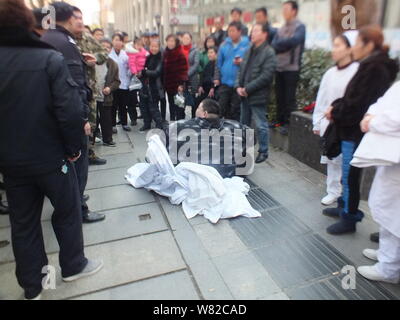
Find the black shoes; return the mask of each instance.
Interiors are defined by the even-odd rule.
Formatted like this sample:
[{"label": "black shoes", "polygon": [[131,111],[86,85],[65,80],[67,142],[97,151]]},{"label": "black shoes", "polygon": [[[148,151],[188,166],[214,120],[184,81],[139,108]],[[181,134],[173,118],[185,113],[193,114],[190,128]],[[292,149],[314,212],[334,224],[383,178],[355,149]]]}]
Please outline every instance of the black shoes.
[{"label": "black shoes", "polygon": [[95,156],[94,157],[90,157],[89,160],[89,165],[105,165],[107,162],[107,160],[99,158],[100,157]]},{"label": "black shoes", "polygon": [[380,239],[379,235],[380,237],[379,233],[373,233],[372,235],[371,233],[370,239],[372,242],[379,243],[379,237]]},{"label": "black shoes", "polygon": [[0,215],[9,215],[10,211],[9,213],[9,207],[5,205],[3,205],[0,201]]},{"label": "black shoes", "polygon": [[129,126],[124,126],[122,127],[124,131],[129,132],[133,131],[132,130]]},{"label": "black shoes", "polygon": [[355,233],[356,231],[356,221],[348,220],[341,218],[340,222],[335,224],[331,226],[327,229],[327,232],[332,235],[339,235],[351,233]]},{"label": "black shoes", "polygon": [[88,195],[84,195],[83,198],[84,202],[87,202],[90,198],[90,196]]},{"label": "black shoes", "polygon": [[342,197],[341,197],[337,200],[338,204],[337,208],[330,208],[323,210],[323,215],[327,216],[331,218],[338,218],[341,216],[344,206],[345,205]]},{"label": "black shoes", "polygon": [[259,164],[265,162],[268,158],[268,156],[269,158],[268,153],[259,153],[258,158],[257,156],[256,163]]},{"label": "black shoes", "polygon": [[108,147],[116,147],[116,143],[113,141],[109,142],[103,142],[103,146]]},{"label": "black shoes", "polygon": [[86,224],[94,223],[104,221],[106,217],[104,214],[101,214],[93,212],[88,212],[83,214],[83,223]]},{"label": "black shoes", "polygon": [[142,129],[141,127],[139,131],[141,132],[145,132],[151,129],[151,127],[145,126],[142,127]]}]

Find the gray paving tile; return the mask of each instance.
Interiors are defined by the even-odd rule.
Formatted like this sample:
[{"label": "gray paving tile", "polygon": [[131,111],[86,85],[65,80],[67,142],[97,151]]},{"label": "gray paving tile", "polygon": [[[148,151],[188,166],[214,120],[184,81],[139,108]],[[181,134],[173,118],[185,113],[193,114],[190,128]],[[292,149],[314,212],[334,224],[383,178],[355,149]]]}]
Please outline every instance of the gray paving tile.
[{"label": "gray paving tile", "polygon": [[288,296],[283,292],[278,293],[274,294],[273,294],[262,298],[258,300],[274,301],[283,300],[290,300]]},{"label": "gray paving tile", "polygon": [[251,252],[244,252],[246,253],[232,254],[214,258],[213,260],[222,277],[232,293],[235,299],[242,300],[254,300],[280,292],[281,290],[270,276],[265,269]]},{"label": "gray paving tile", "polygon": [[[168,230],[166,223],[156,203],[150,203],[152,204],[142,205],[109,211],[107,213],[107,217],[105,221],[97,224],[83,224],[84,242],[86,246],[118,240],[133,237],[140,235]],[[54,234],[50,220],[43,222],[43,229],[46,251],[48,253],[54,253],[59,251],[59,247]],[[9,262],[14,261],[14,257],[11,246],[9,246],[0,250],[0,262]],[[9,227],[5,229],[0,229],[0,238],[11,241],[11,232]],[[150,214],[150,219],[147,218]]]},{"label": "gray paving tile", "polygon": [[135,189],[129,185],[125,185],[123,186],[118,186],[102,188],[103,189],[90,190],[86,192],[90,197],[90,200],[88,201],[88,205],[91,211],[103,211],[112,209],[125,207],[154,202],[154,198],[152,194],[148,191],[143,189]]},{"label": "gray paving tile", "polygon": [[360,276],[356,274],[356,289],[343,289],[342,284],[342,277],[335,277],[292,290],[287,293],[290,298],[294,300],[394,300],[397,298],[392,295],[380,285],[366,280]]},{"label": "gray paving tile", "polygon": [[109,155],[123,154],[128,153],[133,153],[133,149],[131,143],[129,142],[120,142],[122,143],[118,143],[116,147],[106,147],[101,145],[97,146],[96,147],[96,154],[101,157]]},{"label": "gray paving tile", "polygon": [[125,177],[129,168],[130,167],[121,168],[105,170],[90,172],[89,175],[86,190],[96,189],[106,187],[120,185],[127,184]]},{"label": "gray paving tile", "polygon": [[247,247],[245,246],[236,233],[230,226],[228,221],[221,221],[215,225],[209,224],[205,224],[197,225],[193,227],[197,235],[202,242],[208,254],[212,257],[216,257],[232,253],[239,252],[248,251]]},{"label": "gray paving tile", "polygon": [[101,157],[107,160],[107,164],[100,166],[90,166],[89,169],[90,172],[96,171],[100,171],[117,168],[129,168],[139,162],[135,153],[126,153],[124,154],[120,154],[103,156]]},{"label": "gray paving tile", "polygon": [[255,250],[257,256],[261,262],[281,288],[294,287],[315,279],[327,277],[341,270],[345,266],[351,264],[348,260],[324,240],[316,235],[305,235],[293,239]]},{"label": "gray paving tile", "polygon": [[133,283],[87,295],[74,299],[75,300],[181,300],[199,300],[199,297],[196,291],[189,275],[187,271],[183,271],[161,276]]},{"label": "gray paving tile", "polygon": [[[46,300],[65,299],[95,292],[164,274],[185,269],[185,265],[173,239],[169,231],[99,245],[85,248],[86,257],[104,260],[104,269],[94,276],[72,283],[66,284],[61,281],[59,271],[57,274],[57,290],[49,291],[44,292],[43,297]],[[10,264],[0,265],[0,299],[20,299],[22,295],[22,291],[18,286],[14,273],[15,264]],[[57,253],[49,256],[49,263],[54,266],[58,265]]]},{"label": "gray paving tile", "polygon": [[248,219],[240,217],[236,219],[231,220],[230,223],[233,228],[238,234],[242,241],[250,248],[257,248],[265,246],[281,240],[293,238],[311,232],[311,230],[292,214],[282,207],[280,208],[272,209],[262,212],[262,217],[255,219]]}]

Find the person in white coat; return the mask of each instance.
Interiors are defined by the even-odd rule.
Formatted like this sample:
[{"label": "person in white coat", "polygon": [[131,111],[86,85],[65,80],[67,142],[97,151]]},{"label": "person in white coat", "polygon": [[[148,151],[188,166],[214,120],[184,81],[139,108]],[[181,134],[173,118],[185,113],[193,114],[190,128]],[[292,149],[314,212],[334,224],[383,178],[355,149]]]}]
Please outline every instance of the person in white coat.
[{"label": "person in white coat", "polygon": [[[357,31],[352,31],[336,37],[333,43],[332,58],[336,65],[328,70],[323,77],[318,94],[315,108],[313,118],[314,133],[322,137],[325,133],[329,123],[325,116],[325,113],[335,100],[343,97],[348,84],[358,70],[359,66],[359,62],[354,62],[352,58],[352,47],[355,43],[357,35]],[[327,165],[327,194],[321,201],[323,205],[328,206],[336,202],[340,197],[342,193],[342,187],[341,183],[342,175],[342,157],[340,156],[335,159],[331,160],[324,156],[320,162]]]},{"label": "person in white coat", "polygon": [[[363,254],[368,258],[379,262],[373,266],[363,266],[358,268],[358,272],[367,279],[375,281],[380,281],[392,283],[399,283],[400,279],[400,173],[400,162],[391,166],[382,166],[377,168],[377,171],[370,194],[369,203],[374,219],[380,226],[380,243],[378,251],[369,249],[364,250]],[[392,87],[379,102],[370,108],[361,125],[363,132],[373,132],[400,138],[400,82],[396,82]]]}]

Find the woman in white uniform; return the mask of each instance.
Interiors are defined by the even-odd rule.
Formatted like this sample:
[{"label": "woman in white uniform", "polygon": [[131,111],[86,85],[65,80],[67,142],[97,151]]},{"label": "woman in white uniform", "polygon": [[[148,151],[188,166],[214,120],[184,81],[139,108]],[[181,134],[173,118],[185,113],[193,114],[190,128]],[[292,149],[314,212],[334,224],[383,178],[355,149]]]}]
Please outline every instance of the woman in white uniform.
[{"label": "woman in white uniform", "polygon": [[[378,251],[369,249],[364,250],[364,255],[371,260],[378,261],[377,265],[371,266],[365,266],[358,268],[358,272],[367,279],[375,281],[380,281],[392,283],[399,283],[400,279],[400,163],[390,166],[378,167],[370,195],[369,203],[374,219],[380,226],[380,245]],[[372,106],[369,110],[361,125],[363,132],[374,132],[390,136],[399,137],[399,145],[400,143],[400,82],[396,82],[392,87],[378,103]]]},{"label": "woman in white uniform", "polygon": [[[335,100],[343,97],[347,86],[350,81],[359,69],[359,63],[353,61],[351,48],[355,43],[358,33],[357,31],[352,31],[336,37],[333,43],[332,58],[336,65],[328,70],[323,77],[318,94],[315,109],[313,116],[314,133],[322,137],[327,129],[329,122],[325,117],[325,113]],[[342,158],[340,155],[337,159],[330,160],[326,157],[322,157],[321,164],[327,164],[327,196],[322,199],[322,205],[329,206],[336,202],[340,197],[342,193],[342,187],[341,183],[342,175]]]}]

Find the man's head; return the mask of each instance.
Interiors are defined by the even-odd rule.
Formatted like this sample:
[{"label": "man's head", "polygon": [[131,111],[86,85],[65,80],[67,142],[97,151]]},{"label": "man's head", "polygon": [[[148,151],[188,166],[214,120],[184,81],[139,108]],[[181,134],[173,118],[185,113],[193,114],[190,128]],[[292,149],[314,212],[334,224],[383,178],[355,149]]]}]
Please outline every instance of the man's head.
[{"label": "man's head", "polygon": [[74,7],[69,4],[65,2],[53,2],[51,5],[53,6],[55,11],[56,17],[56,23],[61,26],[68,30],[68,31],[74,35],[79,35],[84,31],[84,27],[82,13],[78,8]]},{"label": "man's head", "polygon": [[99,41],[104,38],[104,34],[105,36],[103,29],[99,28],[95,28],[97,29],[94,29],[93,33],[93,37],[98,41]]},{"label": "man's head", "polygon": [[42,35],[47,31],[43,28],[43,24],[45,17],[46,19],[46,13],[43,13],[42,10],[43,9],[37,8],[33,10],[33,14],[35,18],[35,23],[34,30],[37,34]]},{"label": "man's head", "polygon": [[268,25],[266,24],[262,24],[258,23],[256,24],[255,24],[252,30],[251,36],[251,40],[254,45],[258,46],[265,42],[267,40],[268,36]]},{"label": "man's head", "polygon": [[223,28],[223,22],[221,18],[219,17],[214,20],[214,24],[216,31],[222,30]]},{"label": "man's head", "polygon": [[214,47],[209,47],[207,50],[207,54],[210,61],[216,61],[217,59],[218,54],[218,50],[217,47],[213,46]]},{"label": "man's head", "polygon": [[231,22],[228,28],[228,35],[232,40],[232,41],[236,43],[237,42],[240,40],[242,33],[242,26],[240,22]]},{"label": "man's head", "polygon": [[264,7],[260,7],[262,8],[258,8],[255,12],[255,17],[256,23],[264,24],[268,23],[268,12],[266,8]]},{"label": "man's head", "polygon": [[114,49],[118,52],[123,49],[124,45],[123,36],[121,34],[117,33],[118,34],[114,34],[112,38],[112,44]]},{"label": "man's head", "polygon": [[35,23],[35,19],[31,10],[28,9],[23,0],[2,0],[0,3],[0,29],[19,27],[25,29],[29,31],[33,31]]},{"label": "man's head", "polygon": [[112,42],[108,39],[104,39],[104,38],[100,40],[99,41],[103,47],[104,48],[109,52],[107,53],[111,53],[113,47]]},{"label": "man's head", "polygon": [[221,111],[220,105],[219,105],[217,101],[210,99],[206,99],[201,102],[196,112],[196,116],[197,118],[208,119],[215,119],[220,117]]},{"label": "man's head", "polygon": [[286,21],[288,22],[293,20],[297,17],[299,9],[298,3],[295,1],[285,1],[283,5],[283,16],[285,20]]},{"label": "man's head", "polygon": [[242,12],[243,11],[239,8],[235,8],[231,10],[231,20],[234,22],[241,22]]}]

